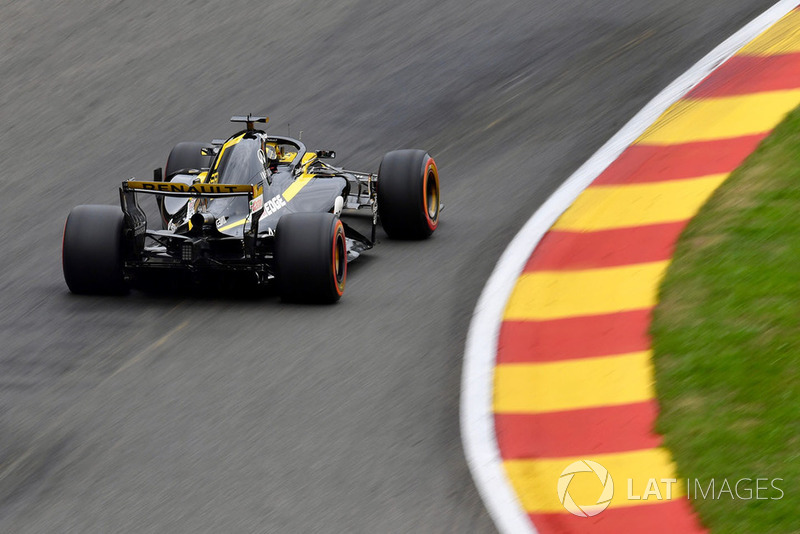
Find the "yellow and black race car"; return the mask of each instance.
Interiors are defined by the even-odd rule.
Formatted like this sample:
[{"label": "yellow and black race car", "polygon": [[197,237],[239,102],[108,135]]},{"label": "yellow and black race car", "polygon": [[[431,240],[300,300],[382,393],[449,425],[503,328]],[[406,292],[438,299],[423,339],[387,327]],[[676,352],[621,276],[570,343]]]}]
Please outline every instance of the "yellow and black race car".
[{"label": "yellow and black race car", "polygon": [[[255,128],[256,123],[267,123],[267,117],[232,117],[231,121],[246,123],[246,128],[227,139],[204,143],[178,143],[169,154],[165,171],[156,168],[152,181],[127,180],[120,187],[121,206],[81,205],[71,210],[64,229],[62,260],[65,282],[74,294],[120,294],[131,288],[173,277],[198,282],[209,279],[267,284],[275,281],[282,299],[296,301],[334,302],[343,295],[348,262],[373,246],[378,218],[389,238],[425,239],[435,231],[439,223],[440,194],[438,170],[432,157],[422,150],[397,150],[384,155],[377,174],[344,170],[322,160],[336,157],[332,151],[307,151],[301,140],[272,135]],[[148,228],[147,218],[136,197],[142,193],[155,194],[161,220],[158,229]],[[360,210],[371,210],[371,237],[365,236],[340,219],[343,214],[355,214]]]}]

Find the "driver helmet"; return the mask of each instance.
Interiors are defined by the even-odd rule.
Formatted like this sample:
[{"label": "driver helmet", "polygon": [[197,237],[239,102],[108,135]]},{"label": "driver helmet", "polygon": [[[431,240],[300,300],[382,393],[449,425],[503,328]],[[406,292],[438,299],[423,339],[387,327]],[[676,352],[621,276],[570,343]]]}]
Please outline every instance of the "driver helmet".
[{"label": "driver helmet", "polygon": [[280,154],[279,149],[275,144],[271,143],[264,143],[263,151],[265,155],[266,165],[270,170],[274,171],[278,163],[279,163],[281,154]]}]

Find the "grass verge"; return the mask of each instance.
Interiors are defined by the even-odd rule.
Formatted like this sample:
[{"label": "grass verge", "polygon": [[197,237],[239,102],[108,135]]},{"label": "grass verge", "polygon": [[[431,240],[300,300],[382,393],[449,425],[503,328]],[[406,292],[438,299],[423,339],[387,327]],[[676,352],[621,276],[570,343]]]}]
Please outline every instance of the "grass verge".
[{"label": "grass verge", "polygon": [[[716,533],[759,533],[800,532],[800,111],[795,110],[718,190],[688,226],[678,243],[675,256],[663,283],[652,326],[657,391],[661,409],[657,427],[674,456],[680,476],[688,480],[691,489],[703,488],[707,497],[692,492],[693,504],[704,524]],[[733,485],[744,478],[752,480],[740,482],[738,498]],[[713,496],[707,491],[712,480],[715,484]],[[723,491],[726,479],[731,492]]]}]

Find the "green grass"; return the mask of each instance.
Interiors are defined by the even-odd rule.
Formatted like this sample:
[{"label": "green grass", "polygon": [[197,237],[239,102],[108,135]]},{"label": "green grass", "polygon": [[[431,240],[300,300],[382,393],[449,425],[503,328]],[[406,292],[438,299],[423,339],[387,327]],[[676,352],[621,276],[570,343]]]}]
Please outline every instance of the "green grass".
[{"label": "green grass", "polygon": [[[721,499],[692,499],[703,523],[715,533],[769,533],[800,532],[800,112],[796,109],[712,197],[680,238],[673,262],[662,285],[652,327],[658,396],[661,408],[657,427],[675,458],[681,478],[698,479],[706,486],[714,478],[718,486],[724,478],[731,484],[742,478],[783,478],[775,484],[785,492],[780,500],[737,500],[724,493]],[[761,496],[779,497],[781,493],[771,488]]]}]

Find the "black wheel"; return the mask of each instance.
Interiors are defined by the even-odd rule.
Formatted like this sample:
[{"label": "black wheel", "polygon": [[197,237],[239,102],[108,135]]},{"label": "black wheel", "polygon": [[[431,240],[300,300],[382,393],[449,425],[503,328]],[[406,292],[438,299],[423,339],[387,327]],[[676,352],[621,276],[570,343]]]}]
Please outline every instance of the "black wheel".
[{"label": "black wheel", "polygon": [[207,148],[214,148],[211,144],[199,142],[180,142],[171,151],[168,157],[165,170],[165,178],[167,179],[176,172],[185,169],[200,169],[209,168],[211,162],[212,156],[206,156],[202,154],[202,149]]},{"label": "black wheel", "polygon": [[124,216],[120,208],[114,206],[96,205],[81,205],[72,209],[65,224],[62,248],[62,267],[65,280],[71,292],[81,294],[121,294],[129,290],[123,275],[123,232]]},{"label": "black wheel", "polygon": [[423,150],[400,150],[387,153],[382,160],[378,173],[377,190],[378,213],[383,227],[389,237],[397,239],[423,239],[429,237],[438,227],[439,220],[440,194],[438,170],[433,158]]},{"label": "black wheel", "polygon": [[[183,142],[176,144],[168,156],[164,175],[165,180],[169,180],[172,175],[179,171],[187,169],[204,169],[210,167],[212,160],[212,156],[206,156],[202,154],[202,149],[207,148],[214,148],[211,144],[199,142]],[[162,195],[157,195],[157,204],[161,215],[163,228],[165,228],[170,217],[164,208],[164,199]]]},{"label": "black wheel", "polygon": [[276,228],[275,247],[276,276],[281,299],[288,301],[331,303],[337,301],[343,294],[346,280],[347,260],[347,249],[343,225],[337,217],[329,213],[292,213],[281,217]]}]

